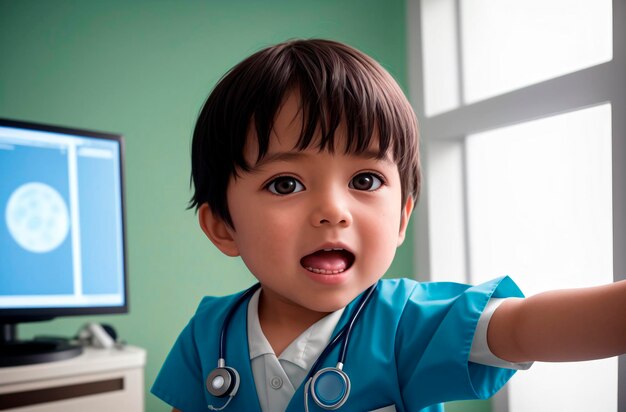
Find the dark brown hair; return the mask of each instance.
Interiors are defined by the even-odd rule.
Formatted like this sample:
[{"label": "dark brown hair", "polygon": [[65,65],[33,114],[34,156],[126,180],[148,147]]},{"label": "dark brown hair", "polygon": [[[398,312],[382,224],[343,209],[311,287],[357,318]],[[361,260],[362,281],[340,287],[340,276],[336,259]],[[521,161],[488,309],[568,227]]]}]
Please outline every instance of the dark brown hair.
[{"label": "dark brown hair", "polygon": [[250,131],[254,130],[258,143],[258,162],[267,153],[273,122],[283,100],[291,90],[299,90],[303,117],[302,132],[295,149],[304,150],[316,141],[319,149],[335,152],[335,133],[340,124],[345,124],[346,132],[345,153],[360,153],[368,149],[375,131],[378,132],[379,158],[389,154],[398,167],[402,188],[402,206],[411,195],[416,201],[420,190],[420,171],[418,130],[414,112],[400,88],[390,74],[369,56],[347,45],[329,40],[312,39],[289,41],[258,51],[234,67],[218,82],[201,110],[194,132],[192,146],[192,184],[196,189],[188,208],[196,208],[207,202],[211,211],[232,227],[233,223],[228,210],[226,193],[230,177],[238,177],[238,171],[248,172],[251,167],[244,158],[244,147]]}]

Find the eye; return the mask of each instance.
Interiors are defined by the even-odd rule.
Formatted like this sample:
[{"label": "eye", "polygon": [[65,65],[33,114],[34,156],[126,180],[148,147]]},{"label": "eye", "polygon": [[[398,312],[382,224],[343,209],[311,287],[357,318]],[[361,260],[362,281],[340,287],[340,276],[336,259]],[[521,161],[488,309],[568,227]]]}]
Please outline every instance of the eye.
[{"label": "eye", "polygon": [[289,176],[282,176],[273,180],[268,184],[266,188],[271,192],[277,195],[286,195],[304,190],[304,186],[298,180],[293,177]]},{"label": "eye", "polygon": [[379,188],[383,184],[382,179],[375,174],[368,172],[360,173],[357,175],[350,181],[349,186],[350,188],[363,191],[373,191]]}]

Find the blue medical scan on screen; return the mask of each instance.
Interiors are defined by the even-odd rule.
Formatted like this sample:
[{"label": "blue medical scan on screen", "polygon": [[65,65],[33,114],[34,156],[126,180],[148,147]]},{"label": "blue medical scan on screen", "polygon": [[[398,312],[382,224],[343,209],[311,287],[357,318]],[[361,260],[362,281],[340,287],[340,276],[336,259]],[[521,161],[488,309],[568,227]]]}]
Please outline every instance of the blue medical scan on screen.
[{"label": "blue medical scan on screen", "polygon": [[84,307],[124,305],[124,268],[122,198],[120,158],[120,145],[119,141],[8,127],[0,127],[0,308]]}]

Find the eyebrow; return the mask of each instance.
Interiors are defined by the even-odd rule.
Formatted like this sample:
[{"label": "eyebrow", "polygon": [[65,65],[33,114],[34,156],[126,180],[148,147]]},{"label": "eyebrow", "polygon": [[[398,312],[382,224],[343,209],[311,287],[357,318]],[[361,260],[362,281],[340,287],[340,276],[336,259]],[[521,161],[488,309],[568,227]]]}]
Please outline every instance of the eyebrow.
[{"label": "eyebrow", "polygon": [[[281,152],[271,153],[266,155],[252,166],[253,169],[258,169],[270,163],[282,161],[288,162],[289,161],[294,161],[301,160],[310,156],[311,155],[298,151],[291,151],[287,152]],[[396,164],[386,155],[380,159],[379,152],[371,150],[367,150],[362,152],[348,154],[351,156],[364,159],[376,159],[387,163]]]}]

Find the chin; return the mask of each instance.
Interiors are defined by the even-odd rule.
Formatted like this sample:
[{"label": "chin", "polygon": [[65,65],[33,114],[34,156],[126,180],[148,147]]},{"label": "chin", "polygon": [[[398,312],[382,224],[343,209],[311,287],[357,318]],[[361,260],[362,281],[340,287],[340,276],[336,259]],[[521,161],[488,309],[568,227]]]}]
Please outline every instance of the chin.
[{"label": "chin", "polygon": [[354,296],[330,296],[326,295],[313,301],[309,301],[310,304],[306,305],[309,309],[319,312],[323,312],[328,313],[336,311],[341,309],[347,306],[355,298],[358,294]]}]

